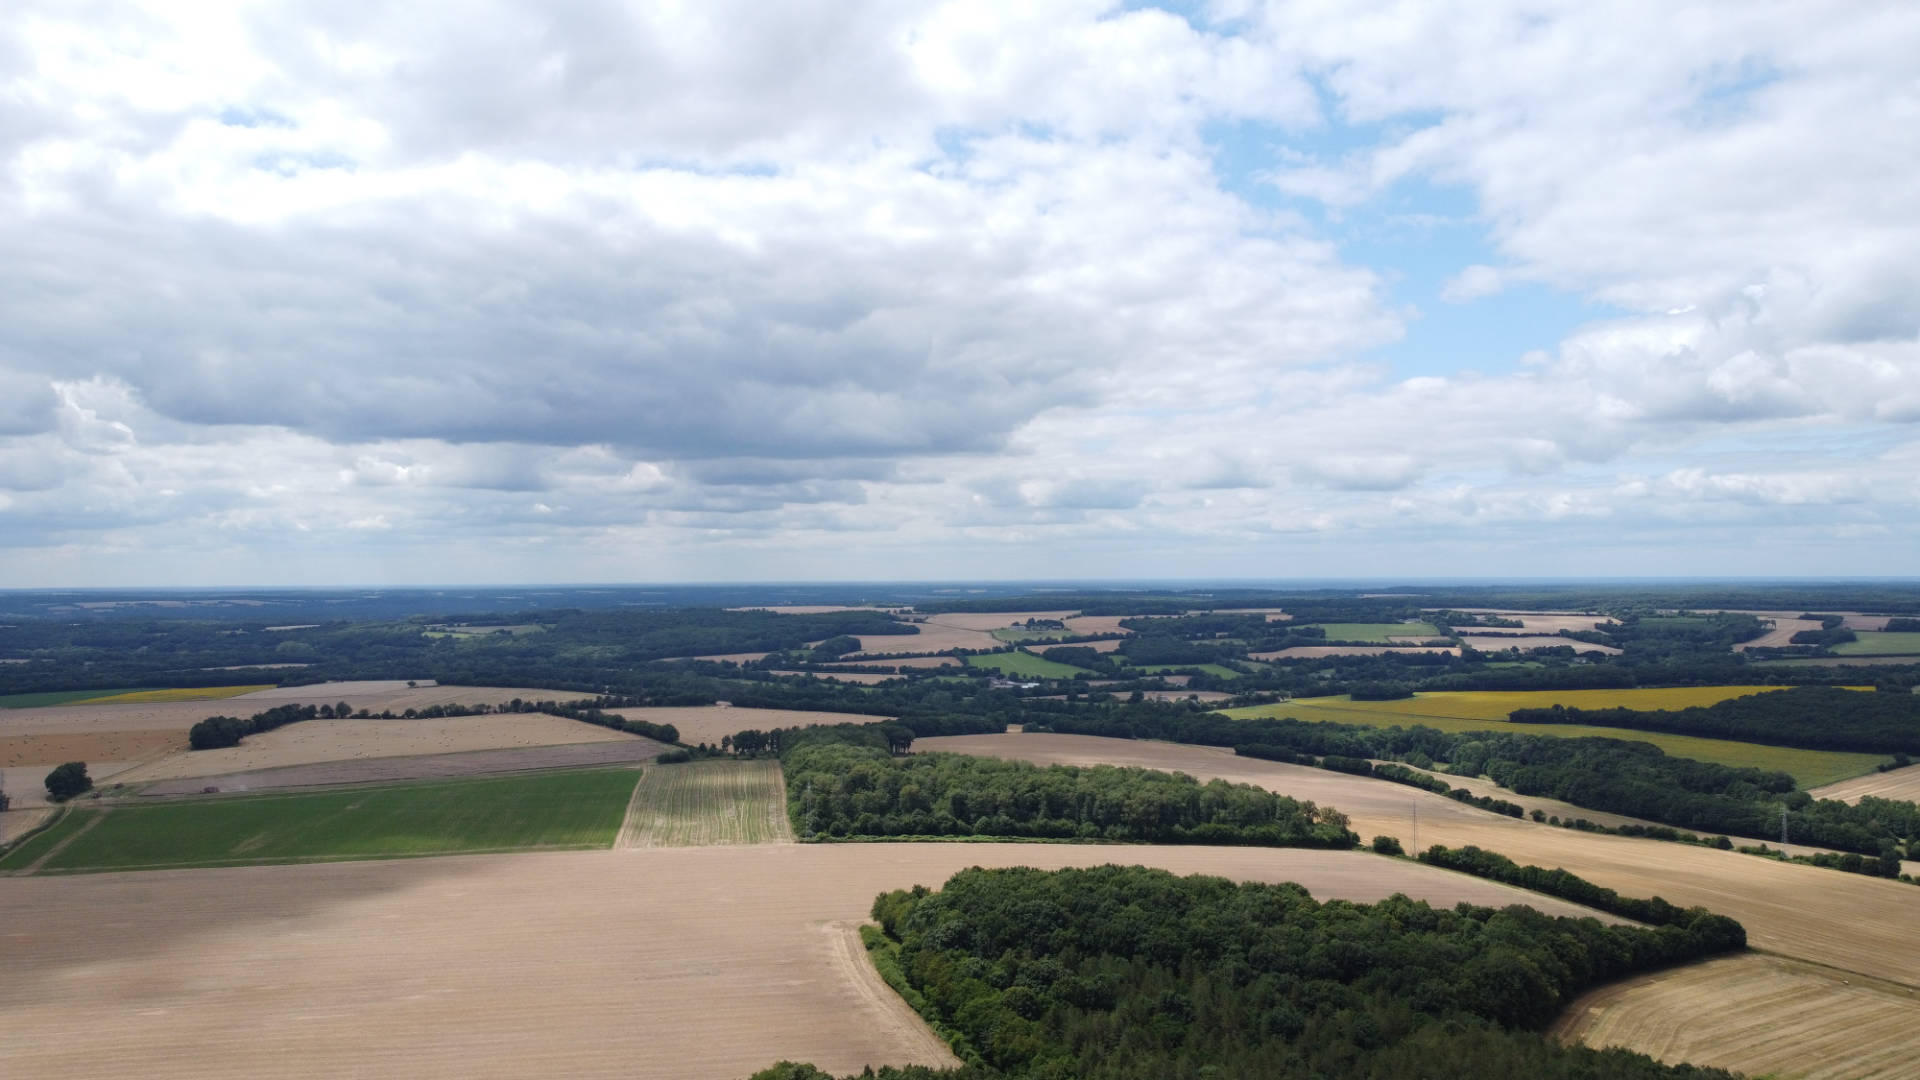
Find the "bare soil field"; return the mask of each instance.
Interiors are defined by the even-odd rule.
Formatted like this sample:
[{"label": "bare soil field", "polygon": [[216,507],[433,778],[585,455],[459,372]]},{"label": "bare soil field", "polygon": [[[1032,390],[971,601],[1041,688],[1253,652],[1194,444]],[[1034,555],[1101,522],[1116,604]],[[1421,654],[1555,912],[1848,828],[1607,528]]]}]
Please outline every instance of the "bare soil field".
[{"label": "bare soil field", "polygon": [[536,770],[647,762],[668,748],[664,744],[636,736],[621,740],[443,754],[378,757],[322,762],[243,772],[158,780],[140,789],[139,795],[153,797],[200,794],[209,786],[223,793],[268,791],[295,788],[424,779],[439,779]]},{"label": "bare soil field", "polygon": [[1624,1047],[1672,1064],[1682,1062],[1752,1073],[1822,1080],[1895,1080],[1912,1076],[1920,1053],[1920,1000],[1909,988],[1774,956],[1748,953],[1624,980],[1576,999],[1549,1033],[1556,1039],[1599,1047]]},{"label": "bare soil field", "polygon": [[1077,615],[1063,620],[1068,629],[1078,634],[1117,633],[1131,633],[1131,631],[1119,625],[1122,620],[1133,616],[1105,615],[1097,616]]},{"label": "bare soil field", "polygon": [[[288,702],[327,704],[343,702],[375,712],[449,704],[499,705],[515,699],[572,699],[580,695],[540,689],[424,685],[409,688],[403,680],[371,682],[344,682],[258,691],[219,701],[179,701],[114,704],[74,704],[0,711],[0,767],[55,765],[74,759],[89,762],[138,762],[187,748],[187,733],[193,724],[215,714],[246,716]],[[109,774],[96,766],[90,770],[97,782]]]},{"label": "bare soil field", "polygon": [[1772,648],[1789,646],[1793,635],[1801,631],[1822,629],[1822,623],[1814,620],[1778,617],[1773,620],[1773,627],[1760,637],[1733,646],[1734,651],[1743,651],[1754,648]]},{"label": "bare soil field", "polygon": [[325,762],[635,740],[639,736],[546,714],[509,713],[459,717],[396,719],[316,719],[249,736],[237,747],[183,752],[130,769],[115,779],[125,782],[230,774]]},{"label": "bare soil field", "polygon": [[1294,646],[1279,650],[1247,654],[1250,658],[1264,661],[1301,658],[1313,658],[1333,656],[1373,656],[1386,654],[1435,652],[1455,656],[1460,655],[1460,648],[1450,646],[1442,647],[1412,648],[1400,646]]},{"label": "bare soil field", "polygon": [[786,790],[778,762],[711,760],[645,769],[634,791],[625,822],[614,845],[619,848],[679,847],[730,844],[793,843],[793,837],[786,810]]},{"label": "bare soil field", "polygon": [[730,736],[744,730],[767,730],[823,724],[853,723],[858,724],[872,723],[889,718],[868,715],[772,709],[738,708],[726,705],[707,706],[622,708],[607,711],[619,716],[659,724],[671,724],[677,728],[682,743],[696,745],[702,742],[717,746],[722,736]]},{"label": "bare soil field", "polygon": [[1810,790],[1809,794],[1818,799],[1835,799],[1849,803],[1857,803],[1861,798],[1869,796],[1888,799],[1920,802],[1920,764],[1878,773],[1872,773]]},{"label": "bare soil field", "polygon": [[[1422,847],[1479,845],[1525,863],[1564,869],[1629,896],[1662,896],[1676,904],[1704,906],[1742,921],[1754,947],[1920,988],[1920,911],[1913,885],[1698,847],[1643,839],[1583,833],[1481,811],[1419,789],[1312,768],[1235,757],[1225,749],[1085,736],[1019,734],[927,738],[915,741],[915,752],[943,750],[1049,763],[1134,765],[1253,784],[1344,811],[1361,837],[1385,834]],[[1417,806],[1418,840],[1411,836]]]},{"label": "bare soil field", "polygon": [[78,1045],[91,1073],[161,1078],[554,1076],[734,1080],[784,1057],[846,1074],[869,1064],[952,1064],[944,1049],[892,993],[877,993],[864,957],[846,941],[880,891],[939,883],[966,866],[1089,866],[1122,861],[1259,881],[1299,880],[1318,897],[1374,901],[1398,890],[1446,907],[1460,900],[1499,905],[1522,899],[1567,914],[1581,909],[1461,875],[1361,853],[1235,848],[966,844],[858,844],[644,849],[0,879],[0,924],[8,927],[8,974],[0,984],[0,1074],[23,1076],[71,1075]]},{"label": "bare soil field", "polygon": [[1460,637],[1463,643],[1481,651],[1499,651],[1516,648],[1524,651],[1528,650],[1570,646],[1579,652],[1594,651],[1616,656],[1622,652],[1621,648],[1590,643],[1552,635],[1521,635],[1517,636],[1483,635],[1473,635],[1463,632]]},{"label": "bare soil field", "polygon": [[31,831],[50,818],[54,811],[51,807],[20,808],[16,799],[15,808],[0,814],[0,845],[10,844],[18,838]]}]

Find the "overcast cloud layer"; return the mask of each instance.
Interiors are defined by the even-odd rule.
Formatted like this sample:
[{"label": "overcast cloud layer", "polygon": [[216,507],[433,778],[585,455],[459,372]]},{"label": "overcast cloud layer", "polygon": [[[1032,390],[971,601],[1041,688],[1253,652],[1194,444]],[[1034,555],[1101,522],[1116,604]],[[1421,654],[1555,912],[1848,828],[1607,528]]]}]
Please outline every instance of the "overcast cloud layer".
[{"label": "overcast cloud layer", "polygon": [[1222,3],[1174,12],[1108,3],[546,4],[13,3],[0,27],[0,585],[1002,577],[1920,573],[1920,7],[1910,3]]}]

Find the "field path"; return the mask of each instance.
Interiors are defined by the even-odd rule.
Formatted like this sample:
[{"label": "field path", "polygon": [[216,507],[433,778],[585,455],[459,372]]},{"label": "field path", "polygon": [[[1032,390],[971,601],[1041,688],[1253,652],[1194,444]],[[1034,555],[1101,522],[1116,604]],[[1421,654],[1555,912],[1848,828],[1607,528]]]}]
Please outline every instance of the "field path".
[{"label": "field path", "polygon": [[943,750],[1048,763],[1133,765],[1252,784],[1342,810],[1363,839],[1385,833],[1410,844],[1416,807],[1419,847],[1479,845],[1524,863],[1561,868],[1632,897],[1661,896],[1677,904],[1702,906],[1742,921],[1754,947],[1920,989],[1920,891],[1905,883],[1662,841],[1579,832],[1488,813],[1415,788],[1318,769],[1237,757],[1220,748],[1085,736],[1022,734],[940,737],[916,740],[915,752]]},{"label": "field path", "polygon": [[826,924],[824,928],[833,940],[835,965],[843,979],[855,989],[867,1011],[878,1020],[885,1037],[908,1050],[916,1061],[938,1062],[941,1067],[959,1067],[962,1063],[951,1049],[880,975],[871,960],[859,933],[860,921],[840,921]]},{"label": "field path", "polygon": [[21,876],[30,875],[37,872],[50,861],[83,836],[98,826],[105,818],[108,811],[103,809],[93,812],[86,821],[73,831],[53,844],[31,863],[13,872]]}]

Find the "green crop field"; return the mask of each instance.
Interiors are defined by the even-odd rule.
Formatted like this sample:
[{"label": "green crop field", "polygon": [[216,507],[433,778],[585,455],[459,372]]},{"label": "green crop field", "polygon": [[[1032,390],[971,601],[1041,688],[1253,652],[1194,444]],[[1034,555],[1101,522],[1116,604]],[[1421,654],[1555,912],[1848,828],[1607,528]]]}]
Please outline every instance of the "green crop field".
[{"label": "green crop field", "polygon": [[1870,772],[1886,759],[1881,755],[1793,749],[1729,740],[1584,725],[1516,725],[1504,719],[1513,709],[1545,707],[1557,704],[1580,708],[1680,709],[1779,688],[1726,686],[1647,689],[1501,692],[1433,692],[1393,701],[1353,701],[1345,696],[1301,699],[1270,705],[1224,710],[1224,715],[1244,718],[1279,717],[1380,727],[1422,725],[1453,733],[1483,730],[1511,731],[1557,737],[1605,737],[1650,743],[1675,756],[1734,766],[1779,770],[1792,774],[1803,789]]},{"label": "green crop field", "polygon": [[1334,642],[1387,643],[1392,638],[1441,638],[1445,636],[1433,624],[1422,623],[1328,623],[1312,624],[1325,630],[1327,641]]},{"label": "green crop field", "polygon": [[1010,653],[1002,653],[971,655],[965,657],[967,666],[997,671],[1009,677],[1056,679],[1067,679],[1079,674],[1086,673],[1084,669],[1047,660],[1037,655],[1023,651],[1015,651]]},{"label": "green crop field", "polygon": [[1843,656],[1920,656],[1920,632],[1861,631],[1856,633],[1857,640],[1833,646],[1833,652]]},{"label": "green crop field", "polygon": [[65,872],[359,859],[540,848],[609,847],[619,830],[638,775],[632,769],[594,769],[504,777],[356,787],[297,794],[270,794],[72,808],[58,824],[0,858],[0,871]]},{"label": "green crop field", "polygon": [[618,846],[625,847],[689,846],[791,842],[793,837],[787,815],[784,783],[778,762],[713,760],[647,768],[635,790]]}]

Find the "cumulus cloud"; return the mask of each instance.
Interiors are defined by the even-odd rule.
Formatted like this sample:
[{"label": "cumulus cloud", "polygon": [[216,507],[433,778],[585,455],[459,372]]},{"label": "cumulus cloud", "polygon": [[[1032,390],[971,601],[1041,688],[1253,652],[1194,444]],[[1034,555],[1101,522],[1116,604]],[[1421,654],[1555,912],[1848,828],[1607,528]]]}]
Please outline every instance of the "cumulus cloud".
[{"label": "cumulus cloud", "polygon": [[[1539,552],[1534,533],[1674,547],[1670,567],[1710,569],[1708,522],[1793,527],[1808,506],[1837,517],[1819,537],[1891,560],[1920,503],[1903,428],[1920,419],[1920,213],[1908,189],[1920,154],[1920,15],[1896,4],[1608,5],[1253,2],[1183,14],[1115,3],[539,4],[505,0],[469,8],[111,3],[93,12],[26,0],[0,35],[0,462],[0,534],[18,585],[83,580],[106,564],[203,577],[297,564],[308,578],[918,576],[929,552],[955,573],[1350,573],[1415,552],[1437,571],[1474,572],[1500,544]],[[1434,300],[1489,313],[1524,282],[1586,299],[1598,314],[1537,354],[1406,379],[1372,358],[1378,346],[1422,347],[1422,322],[1389,295],[1407,267],[1343,243],[1339,221],[1374,211],[1476,229],[1485,245],[1435,273]],[[1240,177],[1219,153],[1231,137],[1272,148],[1277,167]],[[1468,213],[1407,206],[1407,190],[1461,191]],[[1324,560],[1281,569],[1286,550]]]}]

